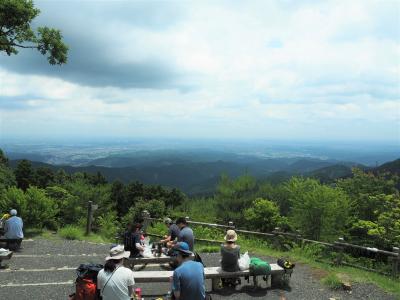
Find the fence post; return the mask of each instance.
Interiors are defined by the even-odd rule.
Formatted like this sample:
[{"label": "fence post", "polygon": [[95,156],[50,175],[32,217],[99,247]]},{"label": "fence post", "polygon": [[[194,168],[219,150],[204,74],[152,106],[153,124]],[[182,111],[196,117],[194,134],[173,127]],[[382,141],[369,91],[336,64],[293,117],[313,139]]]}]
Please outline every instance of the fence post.
[{"label": "fence post", "polygon": [[147,230],[148,225],[152,222],[147,218],[150,218],[150,214],[147,210],[143,210],[145,211],[142,211],[142,215],[143,221],[142,231],[144,232],[148,231]]},{"label": "fence post", "polygon": [[344,242],[344,240],[341,236],[334,244],[336,249],[337,249],[338,254],[334,262],[335,265],[339,266],[341,265],[343,261],[344,249],[343,245],[340,244]]},{"label": "fence post", "polygon": [[398,247],[393,247],[393,252],[395,252],[397,253],[397,257],[393,257],[392,262],[392,275],[393,277],[397,277],[398,275],[400,263],[400,248]]},{"label": "fence post", "polygon": [[235,229],[235,226],[233,221],[229,221],[228,224],[228,226],[232,228],[233,229]]},{"label": "fence post", "polygon": [[280,239],[279,232],[280,228],[279,227],[275,227],[274,231],[272,233],[274,234],[273,241],[273,247],[277,249],[280,249]]},{"label": "fence post", "polygon": [[91,231],[92,221],[92,201],[88,201],[87,214],[87,218],[86,231],[86,235],[89,235]]},{"label": "fence post", "polygon": [[296,235],[295,239],[299,247],[300,245],[301,249],[303,246],[303,242],[300,230],[296,230]]}]

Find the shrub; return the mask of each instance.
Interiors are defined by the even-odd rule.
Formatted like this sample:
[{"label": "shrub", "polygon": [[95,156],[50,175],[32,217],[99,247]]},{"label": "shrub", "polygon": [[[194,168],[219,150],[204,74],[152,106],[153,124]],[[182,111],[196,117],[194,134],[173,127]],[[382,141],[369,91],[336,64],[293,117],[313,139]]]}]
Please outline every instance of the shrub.
[{"label": "shrub", "polygon": [[23,191],[15,187],[11,187],[6,190],[1,196],[0,201],[0,212],[8,212],[9,210],[13,208],[17,210],[19,215],[23,217],[27,212],[27,201],[25,195]]},{"label": "shrub", "polygon": [[56,217],[59,211],[58,207],[55,201],[47,196],[44,190],[35,187],[31,187],[26,190],[25,196],[29,207],[25,214],[25,219],[26,223],[33,227],[37,227],[41,228],[43,227],[47,227],[51,229],[56,229],[58,224],[57,225]]},{"label": "shrub", "polygon": [[250,207],[244,211],[244,216],[249,228],[252,229],[259,230],[263,232],[271,232],[274,228],[282,223],[283,219],[279,214],[279,209],[275,202],[260,198],[258,198],[253,201]]},{"label": "shrub", "polygon": [[120,228],[120,224],[117,220],[117,216],[116,212],[110,212],[98,217],[97,221],[99,225],[100,229],[99,232],[101,236],[107,239],[114,239],[116,235]]}]

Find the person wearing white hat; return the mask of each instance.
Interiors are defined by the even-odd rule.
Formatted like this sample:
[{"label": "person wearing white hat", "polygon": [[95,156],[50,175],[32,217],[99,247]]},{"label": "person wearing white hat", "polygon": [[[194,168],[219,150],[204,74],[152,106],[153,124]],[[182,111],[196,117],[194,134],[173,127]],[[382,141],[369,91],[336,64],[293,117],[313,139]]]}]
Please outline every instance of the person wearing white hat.
[{"label": "person wearing white hat", "polygon": [[21,218],[17,216],[17,210],[15,209],[11,209],[10,212],[11,217],[6,220],[4,224],[4,235],[6,239],[13,240],[18,240],[18,242],[16,242],[8,243],[8,247],[12,250],[16,250],[20,248],[20,245],[22,240],[24,236],[23,231],[23,222]]},{"label": "person wearing white hat", "polygon": [[124,259],[129,258],[130,252],[124,250],[124,245],[117,245],[110,249],[109,256],[106,257],[106,262],[104,268],[98,273],[97,282],[97,287],[100,291],[103,300],[130,300],[134,292],[134,288],[133,287],[135,283],[134,278],[134,274],[131,269],[124,267],[123,264]]}]

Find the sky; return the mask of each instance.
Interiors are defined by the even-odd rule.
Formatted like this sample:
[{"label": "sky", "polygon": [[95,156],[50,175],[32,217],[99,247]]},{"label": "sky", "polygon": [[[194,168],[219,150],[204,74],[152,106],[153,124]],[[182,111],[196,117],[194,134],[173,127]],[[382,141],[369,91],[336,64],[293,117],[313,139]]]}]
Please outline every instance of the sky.
[{"label": "sky", "polygon": [[222,139],[262,139],[305,140],[388,141],[400,144],[400,2],[387,0],[317,1],[284,0],[280,1],[136,1],[38,1],[34,4],[42,11],[32,26],[48,26],[60,29],[70,49],[67,66],[52,66],[36,51],[27,49],[14,56],[0,55],[0,138],[18,137],[43,138],[100,138],[104,137]]}]

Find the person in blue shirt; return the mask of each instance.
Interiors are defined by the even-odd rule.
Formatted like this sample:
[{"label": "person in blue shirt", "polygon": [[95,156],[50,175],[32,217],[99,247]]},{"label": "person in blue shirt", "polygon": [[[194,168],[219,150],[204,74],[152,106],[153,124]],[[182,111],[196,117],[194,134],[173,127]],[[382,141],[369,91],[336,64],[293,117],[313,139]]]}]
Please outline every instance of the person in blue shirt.
[{"label": "person in blue shirt", "polygon": [[184,242],[188,244],[189,246],[190,251],[194,251],[194,235],[192,230],[188,225],[186,218],[182,217],[181,217],[176,220],[176,225],[179,227],[180,231],[178,237],[178,242]]},{"label": "person in blue shirt", "polygon": [[185,242],[179,242],[173,247],[177,254],[177,259],[180,266],[174,270],[172,281],[172,291],[174,295],[176,300],[204,300],[206,295],[205,296],[204,273],[204,268],[202,264],[191,260],[190,257],[193,253],[189,249],[189,245]]},{"label": "person in blue shirt", "polygon": [[17,210],[13,209],[10,212],[11,217],[5,221],[4,227],[4,231],[5,231],[4,235],[6,239],[17,240],[19,241],[15,242],[8,243],[8,248],[11,250],[16,250],[20,248],[20,245],[22,240],[24,236],[23,231],[23,222],[21,218],[17,216]]}]

